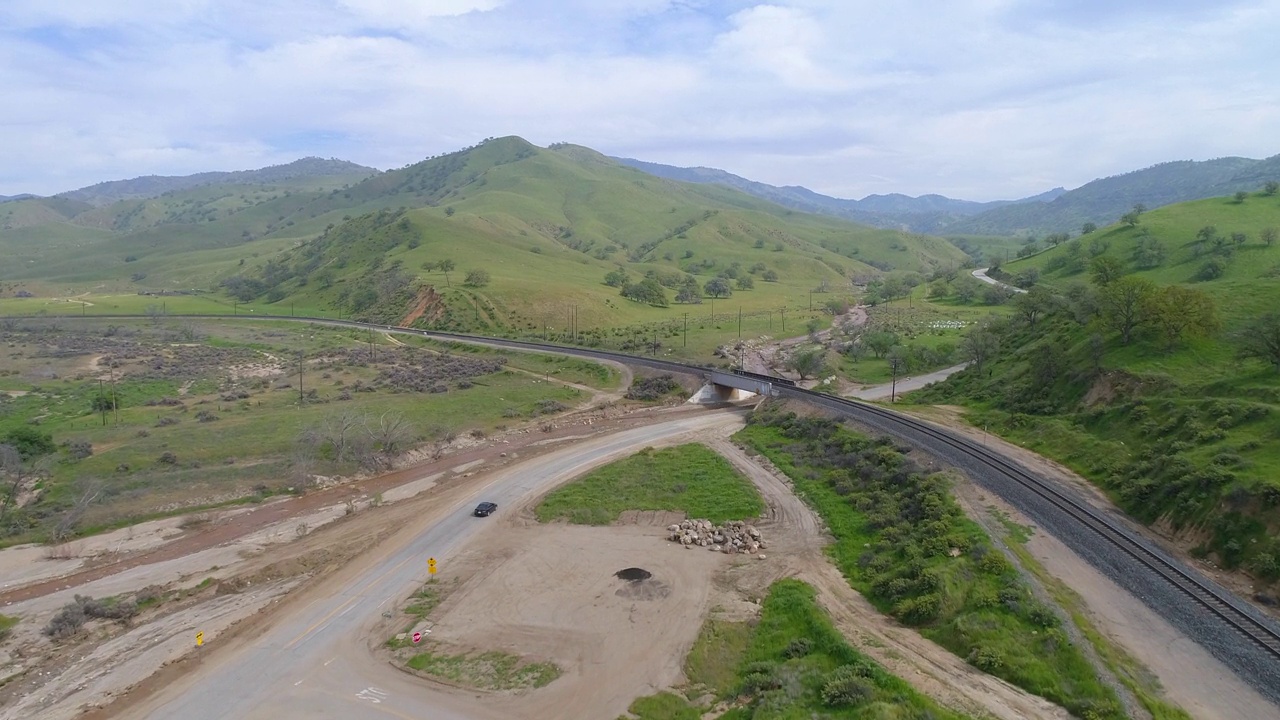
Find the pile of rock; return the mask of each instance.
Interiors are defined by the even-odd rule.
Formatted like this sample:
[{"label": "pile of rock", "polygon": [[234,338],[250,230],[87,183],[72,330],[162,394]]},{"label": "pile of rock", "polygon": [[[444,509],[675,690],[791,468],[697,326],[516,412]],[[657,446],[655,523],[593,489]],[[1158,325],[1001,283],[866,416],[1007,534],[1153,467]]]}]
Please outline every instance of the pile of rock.
[{"label": "pile of rock", "polygon": [[759,530],[743,521],[730,521],[721,526],[717,526],[707,519],[692,519],[668,526],[669,539],[688,548],[696,546],[705,547],[713,552],[755,554],[766,548],[766,544]]}]

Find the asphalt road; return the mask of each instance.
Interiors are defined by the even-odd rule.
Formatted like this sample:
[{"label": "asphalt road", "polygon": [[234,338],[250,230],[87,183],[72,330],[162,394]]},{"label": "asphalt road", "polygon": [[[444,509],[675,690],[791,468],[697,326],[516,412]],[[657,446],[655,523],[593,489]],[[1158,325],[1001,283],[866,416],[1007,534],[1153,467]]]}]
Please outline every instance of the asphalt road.
[{"label": "asphalt road", "polygon": [[972,271],[972,276],[982,282],[992,285],[999,286],[1018,294],[1025,294],[1027,290],[1005,283],[990,277],[985,272],[990,268],[980,268]]},{"label": "asphalt road", "polygon": [[280,617],[272,627],[242,647],[217,656],[216,638],[200,652],[214,653],[190,678],[169,686],[122,717],[156,720],[276,720],[284,718],[351,720],[421,719],[442,720],[488,720],[471,712],[464,715],[436,703],[426,704],[423,683],[372,657],[368,630],[381,619],[381,613],[412,593],[427,577],[427,559],[434,556],[443,568],[457,551],[494,521],[469,514],[482,499],[498,503],[498,516],[522,502],[594,467],[653,444],[736,420],[737,413],[709,410],[703,414],[580,441],[561,450],[510,466],[479,482],[473,494],[399,547],[383,547],[342,589]]}]

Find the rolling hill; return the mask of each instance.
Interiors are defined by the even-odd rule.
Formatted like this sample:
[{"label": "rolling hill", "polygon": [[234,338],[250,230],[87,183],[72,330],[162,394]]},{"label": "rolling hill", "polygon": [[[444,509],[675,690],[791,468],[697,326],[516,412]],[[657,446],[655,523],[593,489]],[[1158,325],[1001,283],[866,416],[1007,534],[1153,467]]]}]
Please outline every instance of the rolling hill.
[{"label": "rolling hill", "polygon": [[836,216],[876,227],[936,234],[958,219],[978,214],[991,209],[1013,204],[1049,202],[1065,191],[1060,187],[1032,197],[1012,201],[977,202],[953,199],[934,194],[912,197],[900,194],[871,195],[859,200],[837,198],[821,194],[800,186],[775,186],[746,179],[719,169],[700,167],[679,167],[625,158],[613,158],[621,163],[659,177],[687,182],[721,184],[793,209]]},{"label": "rolling hill", "polygon": [[995,208],[949,224],[940,232],[950,235],[974,234],[983,235],[1038,234],[1062,232],[1078,232],[1085,223],[1108,226],[1139,203],[1150,209],[1175,203],[1230,194],[1240,191],[1256,191],[1269,181],[1280,180],[1280,154],[1264,160],[1232,157],[1199,162],[1191,161],[1168,162],[1121,175],[1095,180],[1063,194],[1047,203],[1024,203]]},{"label": "rolling hill", "polygon": [[[670,320],[681,314],[676,307],[625,300],[603,277],[622,269],[636,285],[650,274],[671,302],[678,284],[692,278],[701,288],[718,276],[728,277],[733,306],[748,313],[804,304],[813,289],[850,292],[850,278],[866,278],[885,272],[924,272],[965,262],[964,254],[940,238],[860,226],[832,217],[801,213],[722,186],[664,180],[624,166],[588,148],[569,144],[542,149],[510,136],[353,182],[346,175],[316,175],[263,184],[203,184],[149,198],[127,199],[96,207],[71,195],[20,201],[0,207],[0,249],[16,260],[0,269],[0,280],[20,281],[44,293],[199,290],[246,302],[403,320],[416,303],[431,305],[419,322],[504,332],[529,331],[539,315],[563,317],[565,307],[575,307],[579,325],[601,327]],[[490,281],[462,285],[469,270],[485,270]],[[457,270],[449,275],[435,269],[440,260],[450,260]]]}]

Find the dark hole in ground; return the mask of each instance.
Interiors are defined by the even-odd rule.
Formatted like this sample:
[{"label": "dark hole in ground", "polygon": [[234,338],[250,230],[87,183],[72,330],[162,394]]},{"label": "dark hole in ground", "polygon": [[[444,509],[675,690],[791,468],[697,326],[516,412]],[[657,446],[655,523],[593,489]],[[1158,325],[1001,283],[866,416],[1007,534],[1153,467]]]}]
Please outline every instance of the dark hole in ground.
[{"label": "dark hole in ground", "polygon": [[644,569],[636,567],[630,567],[616,572],[614,576],[627,581],[636,582],[648,579],[652,577],[652,573]]}]

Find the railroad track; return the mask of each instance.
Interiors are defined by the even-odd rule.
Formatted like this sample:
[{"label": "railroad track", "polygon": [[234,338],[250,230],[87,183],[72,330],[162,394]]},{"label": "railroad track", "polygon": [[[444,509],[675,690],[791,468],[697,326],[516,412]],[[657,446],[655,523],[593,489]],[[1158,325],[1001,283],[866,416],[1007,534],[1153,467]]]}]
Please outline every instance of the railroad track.
[{"label": "railroad track", "polygon": [[[960,435],[879,406],[802,389],[787,379],[753,373],[738,373],[761,380],[776,380],[777,394],[817,404],[919,445],[922,437],[926,450],[947,449],[961,454],[1032,493],[1102,539],[1105,543],[1142,565],[1199,606],[1228,625],[1274,659],[1280,660],[1280,633],[1261,614],[1173,560],[1120,523],[1103,516],[1087,503],[1045,482],[1016,463]],[[675,373],[705,373],[710,367],[596,349],[339,320],[254,314],[233,319],[293,321],[417,335],[433,339],[563,354],[627,363]],[[187,318],[232,319],[224,315],[181,315]],[[130,315],[99,315],[91,317],[117,319],[138,317]]]}]

